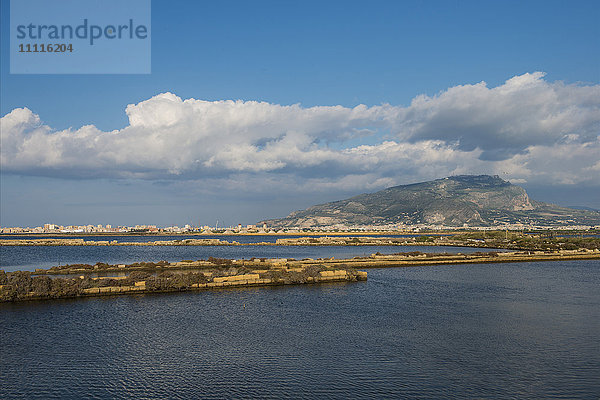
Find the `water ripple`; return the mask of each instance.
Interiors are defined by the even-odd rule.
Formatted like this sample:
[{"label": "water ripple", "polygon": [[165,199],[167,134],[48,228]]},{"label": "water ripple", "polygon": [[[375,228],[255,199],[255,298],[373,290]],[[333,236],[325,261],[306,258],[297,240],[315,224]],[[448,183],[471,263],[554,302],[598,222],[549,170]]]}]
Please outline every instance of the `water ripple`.
[{"label": "water ripple", "polygon": [[600,262],[576,261],[532,264],[479,265],[372,270],[366,283],[295,287],[245,288],[214,292],[143,295],[0,305],[0,398],[55,399],[134,399],[313,398],[599,398],[600,347],[597,339],[600,331]]}]

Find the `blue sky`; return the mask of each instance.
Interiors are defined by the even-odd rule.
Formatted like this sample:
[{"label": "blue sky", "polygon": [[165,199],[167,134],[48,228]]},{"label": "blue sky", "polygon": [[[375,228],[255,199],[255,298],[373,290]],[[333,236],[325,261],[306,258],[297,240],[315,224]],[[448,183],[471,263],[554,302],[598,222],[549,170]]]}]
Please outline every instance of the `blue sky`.
[{"label": "blue sky", "polygon": [[[26,106],[53,135],[68,129],[89,139],[91,134],[78,132],[82,126],[94,125],[100,133],[126,129],[127,135],[154,135],[147,120],[152,113],[166,115],[179,106],[189,126],[179,119],[164,153],[133,168],[121,158],[107,160],[98,150],[81,154],[91,162],[83,166],[65,156],[68,138],[61,139],[56,165],[8,157],[2,167],[1,225],[96,223],[214,224],[217,218],[228,224],[284,215],[296,209],[392,185],[442,177],[450,173],[484,173],[507,172],[505,177],[527,188],[535,199],[600,208],[599,156],[594,154],[598,141],[598,87],[600,79],[600,2],[594,1],[507,1],[499,2],[435,1],[316,2],[258,1],[254,2],[152,1],[152,74],[144,75],[9,75],[9,1],[2,0],[0,112],[4,116]],[[209,112],[235,114],[235,127],[221,143],[222,135],[185,113],[205,112],[208,105],[198,103],[192,111],[176,99],[257,101],[262,103],[236,107],[211,106]],[[512,108],[481,124],[477,117],[523,98],[523,109],[540,110],[540,100],[548,98],[556,102],[549,114],[530,115],[533,120],[514,125],[520,118]],[[487,109],[467,100],[475,122],[465,127],[442,118],[445,106],[480,96]],[[169,142],[187,140],[185,135],[199,135],[216,149],[208,155],[199,150],[182,161],[161,169],[159,164],[182,156],[182,149]],[[563,154],[574,153],[573,159],[558,160],[555,171],[540,154]],[[357,120],[346,112],[361,104],[367,107]],[[420,95],[428,96],[427,107],[411,106]],[[425,165],[417,170],[409,165],[412,153]],[[556,126],[532,126],[536,122],[560,119]],[[501,89],[517,88],[522,91],[508,98]],[[282,131],[259,135],[266,124]],[[265,119],[251,120],[262,111],[274,116]],[[342,109],[319,110],[315,107],[340,105]],[[147,122],[132,127],[131,116]],[[306,120],[316,113],[320,116],[307,127]],[[347,159],[347,155],[363,152],[360,159]],[[144,104],[127,114],[126,106]],[[265,157],[264,148],[281,157]],[[195,161],[203,165],[194,169],[186,167]],[[287,132],[286,119],[296,121]],[[155,98],[165,92],[177,97]],[[527,77],[507,85],[512,77]],[[436,111],[436,121],[424,119]],[[239,117],[251,121],[240,127]],[[374,109],[388,103],[393,109]],[[484,81],[487,91],[475,86]],[[394,157],[407,159],[395,165]],[[298,104],[298,109],[279,109]],[[468,138],[463,129],[473,129]],[[245,150],[232,146],[239,142]]]}]

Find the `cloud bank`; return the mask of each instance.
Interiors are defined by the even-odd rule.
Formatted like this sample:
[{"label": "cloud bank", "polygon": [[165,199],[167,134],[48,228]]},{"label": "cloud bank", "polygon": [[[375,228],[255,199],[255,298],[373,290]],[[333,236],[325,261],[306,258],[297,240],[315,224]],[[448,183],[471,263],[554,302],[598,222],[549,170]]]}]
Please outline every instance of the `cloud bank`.
[{"label": "cloud bank", "polygon": [[362,190],[461,173],[494,173],[517,182],[587,184],[600,182],[600,85],[567,84],[546,81],[542,72],[514,76],[498,87],[489,88],[485,82],[452,87],[432,97],[420,95],[405,107],[386,104],[370,107],[359,105],[355,107],[282,105],[252,101],[207,101],[181,98],[171,93],[162,93],[125,109],[130,124],[123,129],[105,132],[89,124],[78,129],[56,130],[44,124],[38,115],[26,108],[15,109],[1,119],[1,140],[0,163],[3,172],[69,178],[134,178],[156,180],[172,179],[209,182],[246,188],[250,185],[315,189],[333,187]]}]

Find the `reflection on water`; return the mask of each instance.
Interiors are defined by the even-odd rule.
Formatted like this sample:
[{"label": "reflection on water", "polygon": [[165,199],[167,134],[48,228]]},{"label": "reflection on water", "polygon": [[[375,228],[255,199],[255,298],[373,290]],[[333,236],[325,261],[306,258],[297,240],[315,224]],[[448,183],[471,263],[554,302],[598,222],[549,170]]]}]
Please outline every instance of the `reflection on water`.
[{"label": "reflection on water", "polygon": [[370,270],[368,282],[262,288],[246,288],[207,292],[128,296],[0,305],[0,398],[84,399],[88,398],[370,398],[599,398],[600,347],[597,340],[600,329],[600,261],[559,262],[464,265]]}]

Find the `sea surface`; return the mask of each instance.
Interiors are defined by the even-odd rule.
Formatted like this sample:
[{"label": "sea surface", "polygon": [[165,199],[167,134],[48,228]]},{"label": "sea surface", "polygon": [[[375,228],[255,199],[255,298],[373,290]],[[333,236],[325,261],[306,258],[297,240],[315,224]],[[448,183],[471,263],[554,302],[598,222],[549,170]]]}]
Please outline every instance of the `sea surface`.
[{"label": "sea surface", "polygon": [[[206,259],[210,257],[234,259],[248,258],[293,258],[297,259],[310,258],[324,258],[328,257],[345,258],[368,255],[378,252],[385,254],[416,251],[429,252],[458,252],[467,253],[483,250],[477,248],[465,247],[437,246],[278,246],[270,245],[264,246],[247,245],[243,246],[0,246],[0,269],[7,271],[24,270],[33,271],[37,268],[49,268],[53,266],[79,263],[94,264],[98,262],[113,264],[128,264],[136,262],[155,262],[163,260],[171,262]],[[487,252],[493,249],[482,249]]]},{"label": "sea surface", "polygon": [[369,270],[368,282],[257,288],[240,288],[215,291],[124,296],[0,304],[0,399],[121,399],[259,398],[272,399],[298,398],[319,399],[427,398],[432,399],[464,398],[599,399],[600,393],[600,260],[391,268]]}]

